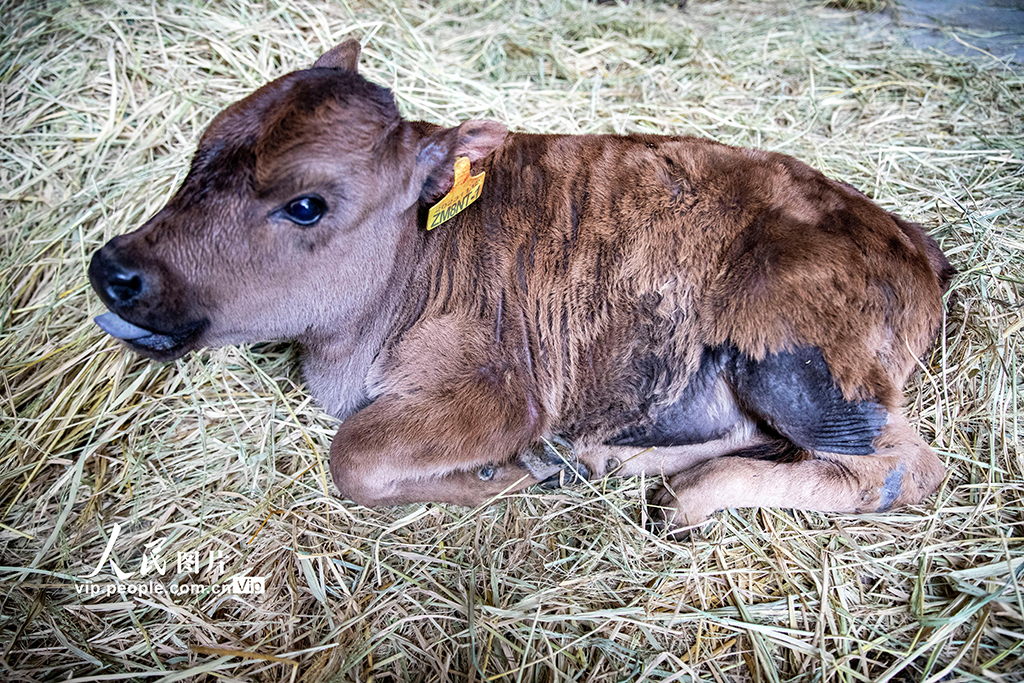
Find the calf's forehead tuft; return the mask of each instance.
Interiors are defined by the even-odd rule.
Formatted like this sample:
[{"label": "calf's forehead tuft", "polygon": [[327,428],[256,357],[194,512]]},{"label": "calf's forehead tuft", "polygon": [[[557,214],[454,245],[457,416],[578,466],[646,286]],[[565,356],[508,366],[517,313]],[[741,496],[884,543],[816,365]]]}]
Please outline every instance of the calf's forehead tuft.
[{"label": "calf's forehead tuft", "polygon": [[[371,137],[399,120],[400,116],[391,90],[368,81],[357,73],[338,68],[313,68],[288,74],[266,85],[222,111],[211,123],[204,134],[193,158],[190,171],[176,198],[178,206],[194,204],[212,192],[238,192],[254,189],[260,155],[273,154],[287,149],[297,140],[311,137],[309,128],[318,126],[316,113],[329,106],[333,111],[352,112],[350,119],[357,120],[374,129],[361,132]],[[355,138],[357,131],[350,129],[345,132]]]},{"label": "calf's forehead tuft", "polygon": [[391,90],[370,82],[355,72],[333,68],[313,68],[287,74],[260,88],[245,98],[231,105],[215,117],[200,140],[199,148],[219,142],[229,144],[263,139],[275,133],[282,123],[289,120],[306,118],[328,105],[335,109],[357,111],[363,119],[376,120],[385,126],[397,119],[399,113]]},{"label": "calf's forehead tuft", "polygon": [[377,115],[383,121],[398,117],[398,112],[392,92],[386,88],[370,82],[357,73],[343,69],[331,68],[313,68],[289,74],[286,78],[292,77],[295,81],[288,95],[296,108],[312,111],[329,101],[342,106],[361,106],[370,108],[370,113]]}]

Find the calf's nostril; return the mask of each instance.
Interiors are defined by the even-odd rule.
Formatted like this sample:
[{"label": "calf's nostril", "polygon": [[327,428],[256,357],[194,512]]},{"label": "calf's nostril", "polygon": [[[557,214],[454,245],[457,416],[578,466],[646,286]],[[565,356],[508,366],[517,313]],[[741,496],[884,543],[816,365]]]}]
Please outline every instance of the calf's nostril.
[{"label": "calf's nostril", "polygon": [[109,273],[106,288],[106,292],[111,299],[118,303],[127,303],[141,294],[143,287],[143,282],[142,278],[138,273],[129,271],[116,271]]}]

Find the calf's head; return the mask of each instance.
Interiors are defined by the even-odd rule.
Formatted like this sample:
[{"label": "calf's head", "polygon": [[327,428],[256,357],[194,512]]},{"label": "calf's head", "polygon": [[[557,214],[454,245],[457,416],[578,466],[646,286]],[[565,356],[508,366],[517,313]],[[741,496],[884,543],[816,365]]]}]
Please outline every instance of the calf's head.
[{"label": "calf's head", "polygon": [[399,243],[416,225],[417,206],[437,200],[451,186],[455,159],[462,155],[478,161],[502,143],[507,128],[492,121],[468,121],[452,129],[402,120],[390,91],[367,81],[356,72],[360,44],[348,40],[320,57],[312,68],[290,73],[264,86],[219,114],[203,134],[184,182],[167,205],[135,232],[112,239],[94,255],[89,268],[90,282],[110,312],[97,318],[99,326],[145,356],[168,361],[200,346],[333,335],[374,308],[399,257]]}]

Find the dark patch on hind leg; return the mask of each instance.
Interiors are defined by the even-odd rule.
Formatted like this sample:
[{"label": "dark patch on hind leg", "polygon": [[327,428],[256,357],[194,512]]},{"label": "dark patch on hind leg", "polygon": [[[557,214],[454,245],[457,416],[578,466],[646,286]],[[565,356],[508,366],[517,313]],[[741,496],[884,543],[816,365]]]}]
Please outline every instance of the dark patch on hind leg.
[{"label": "dark patch on hind leg", "polygon": [[846,399],[831,373],[820,350],[815,347],[803,347],[798,349],[769,355],[759,361],[739,352],[735,352],[728,365],[729,380],[742,407],[763,420],[773,429],[802,449],[849,455],[869,455],[875,452],[872,442],[887,421],[888,412],[881,404],[869,400],[851,401]]},{"label": "dark patch on hind leg", "polygon": [[902,479],[905,472],[905,464],[901,464],[891,469],[887,475],[880,491],[880,500],[877,512],[886,512],[899,496],[902,489]]}]

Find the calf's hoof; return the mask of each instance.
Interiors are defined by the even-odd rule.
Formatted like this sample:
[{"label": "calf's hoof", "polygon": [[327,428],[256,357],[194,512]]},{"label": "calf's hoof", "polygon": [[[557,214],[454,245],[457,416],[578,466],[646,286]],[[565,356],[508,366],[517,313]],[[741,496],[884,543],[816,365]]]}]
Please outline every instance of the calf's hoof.
[{"label": "calf's hoof", "polygon": [[543,440],[519,455],[519,464],[529,471],[535,478],[541,480],[540,486],[547,489],[579,485],[590,479],[590,469],[577,459],[571,443],[560,437],[556,436]]},{"label": "calf's hoof", "polygon": [[648,527],[651,532],[678,541],[686,540],[694,529],[709,521],[708,513],[695,509],[688,505],[667,486],[662,485],[653,490],[648,498],[647,507],[649,518]]}]

